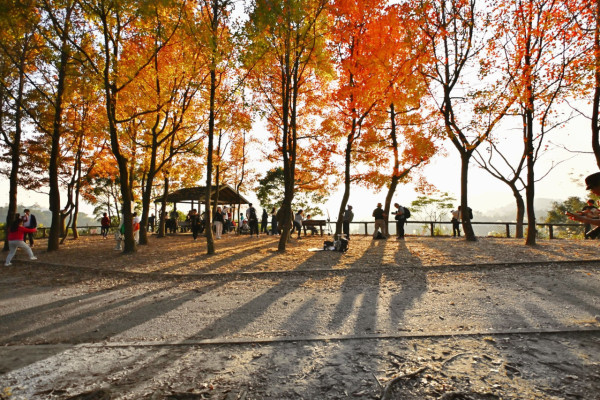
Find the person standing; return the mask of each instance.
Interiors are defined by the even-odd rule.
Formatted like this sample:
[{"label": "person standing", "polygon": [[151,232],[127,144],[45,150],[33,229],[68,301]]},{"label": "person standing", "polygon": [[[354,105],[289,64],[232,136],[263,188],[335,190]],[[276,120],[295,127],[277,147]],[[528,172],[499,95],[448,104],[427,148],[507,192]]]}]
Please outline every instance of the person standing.
[{"label": "person standing", "polygon": [[193,238],[193,240],[197,240],[198,235],[200,226],[199,221],[199,216],[196,210],[197,209],[192,209],[190,213],[190,226]]},{"label": "person standing", "polygon": [[277,210],[274,206],[271,212],[271,233],[272,235],[276,235],[279,234],[277,219]]},{"label": "person standing", "polygon": [[298,231],[298,235],[297,237],[299,240],[301,236],[302,224],[302,223],[304,219],[304,214],[302,209],[300,209],[296,214],[293,221],[293,227]]},{"label": "person standing", "polygon": [[404,226],[406,222],[406,217],[404,207],[403,207],[397,203],[394,203],[394,207],[396,208],[396,211],[391,214],[395,214],[397,239],[399,240],[403,240],[405,235]]},{"label": "person standing", "polygon": [[385,239],[386,237],[385,220],[385,214],[381,203],[377,203],[377,208],[373,211],[372,216],[374,217],[375,221],[375,226],[373,235],[373,239],[376,239],[378,235],[379,229],[381,229],[381,234]]},{"label": "person standing", "polygon": [[178,225],[179,214],[178,214],[177,210],[173,209],[170,214],[170,233],[177,233]]},{"label": "person standing", "polygon": [[259,235],[258,222],[258,220],[256,210],[253,206],[251,202],[246,212],[246,215],[248,222],[250,230],[250,238],[255,232],[258,238]]},{"label": "person standing", "polygon": [[25,240],[30,242],[29,243],[30,247],[34,247],[34,232],[36,232],[37,225],[37,221],[35,215],[31,214],[29,209],[24,209],[24,214],[22,218],[23,220],[23,227],[30,229],[34,229],[34,231],[29,233],[25,233]]},{"label": "person standing", "polygon": [[223,229],[223,222],[224,222],[222,210],[220,206],[219,206],[213,215],[213,224],[215,227],[216,239],[221,239],[221,237]]},{"label": "person standing", "polygon": [[346,210],[344,211],[343,218],[343,233],[345,237],[349,240],[350,238],[350,223],[352,222],[354,215],[353,210],[352,212],[353,207],[349,205],[348,205]]},{"label": "person standing", "polygon": [[12,224],[9,230],[7,239],[9,247],[9,254],[8,254],[5,262],[5,266],[12,266],[11,261],[16,252],[18,248],[22,248],[26,251],[28,255],[30,260],[37,260],[33,253],[31,249],[24,240],[24,234],[32,234],[36,232],[36,228],[26,228],[23,226],[24,220],[17,214],[15,219]]},{"label": "person standing", "polygon": [[453,233],[453,237],[457,237],[456,236],[460,237],[460,222],[461,214],[460,210],[461,206],[458,206],[457,210],[451,211],[452,217],[451,221],[452,225]]},{"label": "person standing", "polygon": [[156,218],[154,214],[151,214],[150,218],[149,216],[148,218],[149,232],[151,232],[151,233],[155,231]]},{"label": "person standing", "polygon": [[133,216],[132,224],[134,239],[136,244],[139,244],[139,239],[140,223],[141,219],[140,218],[136,212],[134,212],[132,216]]},{"label": "person standing", "polygon": [[261,233],[269,234],[268,233],[268,214],[266,210],[266,209],[263,208],[263,211],[261,221]]},{"label": "person standing", "polygon": [[103,239],[107,239],[107,237],[110,227],[111,222],[106,212],[104,212],[101,221],[101,232]]},{"label": "person standing", "polygon": [[[589,199],[586,204],[578,214],[594,219],[600,218],[600,212],[596,206],[593,199]],[[596,229],[591,230],[591,225],[586,223],[584,226],[584,239],[595,239],[597,234]]]}]

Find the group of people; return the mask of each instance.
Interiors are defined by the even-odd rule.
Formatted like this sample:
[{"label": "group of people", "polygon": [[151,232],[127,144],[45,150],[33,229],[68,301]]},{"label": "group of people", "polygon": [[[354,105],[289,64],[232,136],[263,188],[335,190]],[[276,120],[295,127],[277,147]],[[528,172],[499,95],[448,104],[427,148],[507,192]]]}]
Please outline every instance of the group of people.
[{"label": "group of people", "polygon": [[[377,206],[372,214],[375,220],[375,226],[373,235],[373,239],[387,239],[389,236],[386,220],[387,215],[383,209],[381,203],[377,203]],[[397,240],[404,240],[405,234],[404,226],[407,220],[410,216],[410,212],[408,208],[402,206],[398,203],[394,203],[395,210],[391,214],[393,215],[396,222],[396,234]]]},{"label": "group of people", "polygon": [[[372,214],[375,220],[375,226],[373,234],[373,239],[377,239],[380,238],[385,239],[389,237],[386,220],[387,215],[383,209],[381,203],[378,203]],[[407,208],[402,206],[398,203],[394,203],[395,210],[391,214],[393,215],[396,222],[396,236],[398,240],[404,240],[405,234],[404,227],[409,217],[410,219],[410,210]],[[451,219],[454,237],[460,236],[460,223],[463,217],[460,205],[456,210],[451,211],[452,218]],[[343,231],[347,238],[349,237],[349,222],[351,222],[353,217],[352,208],[350,205],[344,215],[344,226]],[[468,207],[469,217],[472,220],[472,210]]]},{"label": "group of people", "polygon": [[[5,262],[5,266],[10,266],[13,258],[18,248],[22,248],[27,254],[30,260],[37,260],[31,248],[34,246],[34,235],[37,230],[37,221],[34,215],[30,213],[30,209],[24,209],[24,215],[16,214],[8,231],[7,241],[8,239],[9,252]],[[29,241],[29,244],[25,241]]]}]

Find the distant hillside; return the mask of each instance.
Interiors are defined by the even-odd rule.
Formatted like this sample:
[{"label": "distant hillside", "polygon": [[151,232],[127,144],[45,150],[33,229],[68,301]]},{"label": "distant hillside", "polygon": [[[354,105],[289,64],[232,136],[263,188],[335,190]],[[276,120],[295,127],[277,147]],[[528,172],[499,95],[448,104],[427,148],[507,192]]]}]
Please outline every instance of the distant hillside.
[{"label": "distant hillside", "polygon": [[[30,208],[31,213],[35,215],[39,225],[49,227],[51,223],[52,216],[50,210],[43,210],[41,205],[36,204],[28,206],[18,205],[17,209],[19,214],[23,214],[23,209]],[[99,222],[91,217],[83,213],[78,213],[78,226],[95,225],[99,225]],[[0,208],[0,223],[5,223],[8,210],[8,206],[6,205],[1,207]]]},{"label": "distant hillside", "polygon": [[[473,210],[475,219],[473,220],[484,221],[498,221],[511,222],[516,220],[516,203],[508,204],[485,213],[479,212],[477,210]],[[546,217],[547,213],[552,208],[552,203],[556,201],[560,202],[561,200],[542,198],[535,199],[534,206],[537,221],[539,222]]]},{"label": "distant hillside", "polygon": [[[516,222],[516,203],[508,204],[488,212],[484,213],[474,210],[474,221],[480,222],[484,222],[488,221],[493,222]],[[547,213],[551,209],[552,203],[556,201],[560,202],[560,200],[544,198],[535,199],[534,208],[537,222],[540,223],[545,221]],[[504,233],[506,229],[504,225],[473,225],[476,236],[485,236],[493,232],[497,232]],[[527,215],[525,214],[524,222],[527,222]],[[514,225],[511,229],[514,234]]]}]

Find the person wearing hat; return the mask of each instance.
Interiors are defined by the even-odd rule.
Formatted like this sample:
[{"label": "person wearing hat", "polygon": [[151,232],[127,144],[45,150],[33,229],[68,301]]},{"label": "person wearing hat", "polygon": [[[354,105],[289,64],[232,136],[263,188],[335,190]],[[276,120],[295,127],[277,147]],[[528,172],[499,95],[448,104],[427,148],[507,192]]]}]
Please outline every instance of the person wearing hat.
[{"label": "person wearing hat", "polygon": [[387,230],[385,226],[385,218],[386,216],[382,207],[382,203],[377,203],[377,207],[372,214],[375,220],[375,226],[374,228],[373,239],[379,238],[378,237],[379,228],[381,231],[382,237],[387,239]]},{"label": "person wearing hat", "polygon": [[[600,196],[600,172],[598,172],[588,176],[585,180],[586,186],[586,190],[589,190],[593,193]],[[569,219],[587,224],[596,226],[600,226],[600,219],[595,218],[591,218],[588,216],[573,213],[569,212],[565,212],[565,213]]]}]

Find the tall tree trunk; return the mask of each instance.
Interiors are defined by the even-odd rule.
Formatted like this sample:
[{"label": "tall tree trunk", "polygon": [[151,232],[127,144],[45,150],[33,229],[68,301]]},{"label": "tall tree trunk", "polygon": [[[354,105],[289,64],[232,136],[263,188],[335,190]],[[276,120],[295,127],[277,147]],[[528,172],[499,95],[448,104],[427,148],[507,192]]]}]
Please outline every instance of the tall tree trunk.
[{"label": "tall tree trunk", "polygon": [[[206,185],[206,191],[204,200],[205,210],[205,226],[207,242],[207,254],[211,255],[215,253],[215,248],[214,237],[212,229],[211,195],[213,160],[214,134],[215,118],[215,107],[217,80],[216,73],[216,48],[217,44],[213,41],[212,45],[213,56],[210,69],[210,89],[208,139]],[[212,0],[212,8],[213,10],[211,27],[212,31],[212,38],[216,40],[219,20],[219,7],[218,0]]]},{"label": "tall tree trunk", "polygon": [[469,152],[461,152],[461,216],[463,229],[466,241],[477,241],[471,222],[469,213],[468,200],[468,169],[471,153]]},{"label": "tall tree trunk", "polygon": [[596,0],[595,5],[596,7],[594,33],[594,43],[593,47],[594,55],[594,72],[595,82],[593,100],[593,105],[591,122],[592,134],[592,147],[596,160],[597,165],[600,169],[600,126],[599,122],[600,104],[600,0]]},{"label": "tall tree trunk", "polygon": [[[532,246],[536,245],[536,220],[534,207],[535,189],[534,166],[533,127],[533,112],[532,107],[528,107],[525,114],[526,122],[526,141],[525,145],[527,148],[527,175],[526,198],[527,214],[528,224],[526,241],[526,245]],[[529,105],[533,105],[532,101]]]},{"label": "tall tree trunk", "polygon": [[350,170],[351,166],[351,157],[352,149],[354,138],[354,132],[356,120],[357,119],[353,118],[352,127],[352,131],[347,137],[347,142],[345,150],[345,158],[344,181],[344,191],[336,223],[336,228],[335,233],[336,237],[340,237],[342,233],[343,221],[343,217],[346,207],[348,203],[350,194],[351,178],[351,174]]},{"label": "tall tree trunk", "polygon": [[60,201],[60,194],[58,176],[58,169],[60,153],[60,147],[61,129],[63,110],[63,98],[65,90],[67,67],[69,56],[68,49],[68,45],[70,26],[70,17],[72,8],[68,7],[64,23],[62,28],[61,41],[61,49],[56,96],[54,107],[53,131],[52,132],[49,169],[49,207],[52,214],[52,221],[49,234],[47,250],[51,252],[59,249],[59,242],[61,234],[59,225],[61,216]]},{"label": "tall tree trunk", "polygon": [[291,55],[291,40],[289,31],[286,31],[282,78],[282,146],[283,165],[284,175],[284,198],[282,203],[281,210],[283,220],[280,239],[278,245],[278,251],[283,252],[286,250],[286,245],[290,238],[290,233],[292,226],[292,222],[293,214],[291,205],[294,197],[295,175],[292,157],[294,151],[292,133],[290,130],[291,120],[290,111],[290,105],[292,102],[291,90],[292,84],[292,77],[290,57]]},{"label": "tall tree trunk", "polygon": [[22,131],[23,109],[22,105],[24,93],[25,81],[25,61],[27,52],[28,38],[26,38],[20,55],[19,66],[19,80],[15,116],[15,131],[13,139],[10,145],[11,161],[11,169],[9,181],[9,201],[6,222],[6,228],[4,247],[4,251],[8,251],[8,231],[13,222],[17,212],[17,205],[18,179],[20,166],[21,142]]},{"label": "tall tree trunk", "polygon": [[400,171],[397,135],[396,129],[395,112],[394,104],[390,103],[390,124],[391,122],[390,136],[392,140],[392,144],[394,157],[394,164],[393,171],[387,193],[384,206],[385,233],[389,238],[389,218],[391,207],[391,202],[401,177]]},{"label": "tall tree trunk", "polygon": [[525,203],[521,194],[514,183],[513,184],[509,184],[513,193],[516,203],[516,229],[515,238],[523,238],[524,232],[523,226],[524,226]]}]

